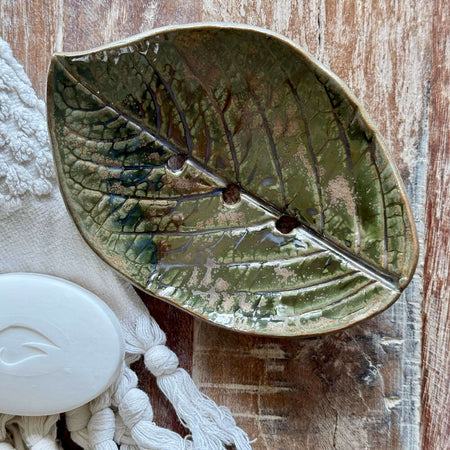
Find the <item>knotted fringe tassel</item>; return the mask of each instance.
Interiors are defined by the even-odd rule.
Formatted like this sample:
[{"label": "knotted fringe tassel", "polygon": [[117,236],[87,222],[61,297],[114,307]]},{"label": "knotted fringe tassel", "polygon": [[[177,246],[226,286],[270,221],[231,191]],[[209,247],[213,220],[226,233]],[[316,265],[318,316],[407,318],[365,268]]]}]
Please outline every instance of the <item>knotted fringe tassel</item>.
[{"label": "knotted fringe tassel", "polygon": [[84,449],[87,449],[89,446],[89,435],[87,427],[91,416],[89,405],[86,404],[71,411],[66,412],[65,415],[66,427],[70,434],[71,440]]},{"label": "knotted fringe tassel", "polygon": [[111,410],[111,388],[100,396],[89,403],[66,413],[66,427],[70,433],[71,439],[81,447],[88,450],[115,449],[120,448],[124,450],[139,450],[134,441],[131,437],[127,428],[120,417]]},{"label": "knotted fringe tassel", "polygon": [[[222,450],[225,445],[234,445],[237,450],[251,450],[251,446],[247,435],[237,426],[228,408],[224,407],[219,407],[208,397],[200,392],[186,371],[178,367],[178,358],[170,349],[165,346],[166,336],[153,318],[148,315],[143,315],[136,321],[134,330],[128,329],[126,335],[127,352],[131,354],[143,354],[146,368],[157,378],[157,384],[172,404],[180,420],[192,432],[193,450]],[[123,421],[128,425],[127,420]],[[173,449],[178,447],[168,447]]]},{"label": "knotted fringe tassel", "polygon": [[14,448],[12,444],[13,440],[11,436],[11,434],[7,429],[7,424],[14,416],[9,415],[5,414],[0,414],[0,450],[13,450]]},{"label": "knotted fringe tassel", "polygon": [[115,425],[115,415],[111,408],[111,398],[110,391],[108,390],[89,403],[90,409],[92,415],[88,424],[89,448],[93,450],[117,450],[118,447],[114,441]]},{"label": "knotted fringe tassel", "polygon": [[182,437],[173,431],[159,427],[153,422],[153,411],[147,395],[142,391],[137,388],[138,379],[135,373],[124,363],[122,370],[121,375],[113,388],[114,393],[112,397],[113,405],[117,407],[124,425],[130,430],[130,434],[132,439],[139,449],[150,450],[190,450],[193,448],[192,443]]},{"label": "knotted fringe tassel", "polygon": [[19,428],[15,421],[12,421],[8,424],[7,429],[10,437],[10,441],[9,445],[15,450],[26,450],[26,448],[21,436],[21,433]]},{"label": "knotted fringe tassel", "polygon": [[139,450],[139,449],[131,435],[130,431],[123,421],[120,415],[116,415],[116,424],[115,435],[114,439],[116,443],[118,443],[120,450]]},{"label": "knotted fringe tassel", "polygon": [[4,424],[0,423],[0,437],[3,438],[3,427],[10,436],[10,441],[3,442],[5,450],[12,448],[18,450],[24,450],[27,448],[31,450],[59,450],[56,438],[57,431],[56,424],[59,419],[59,415],[53,415],[49,416],[32,417],[22,416],[15,416]]}]

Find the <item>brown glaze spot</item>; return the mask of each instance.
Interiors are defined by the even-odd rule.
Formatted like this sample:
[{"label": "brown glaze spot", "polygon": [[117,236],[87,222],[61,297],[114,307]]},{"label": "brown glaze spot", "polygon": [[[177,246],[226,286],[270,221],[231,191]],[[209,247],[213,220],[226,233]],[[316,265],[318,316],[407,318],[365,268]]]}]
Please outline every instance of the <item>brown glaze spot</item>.
[{"label": "brown glaze spot", "polygon": [[170,248],[169,243],[168,245],[167,241],[163,241],[158,244],[157,245],[157,253],[158,261],[164,258],[166,255]]},{"label": "brown glaze spot", "polygon": [[168,162],[167,163],[169,168],[174,171],[181,170],[186,160],[187,159],[185,155],[175,155],[169,158]]},{"label": "brown glaze spot", "polygon": [[294,217],[286,215],[282,215],[276,222],[275,225],[278,231],[279,231],[284,234],[290,233],[292,230],[300,225],[300,222]]},{"label": "brown glaze spot", "polygon": [[227,185],[225,189],[223,190],[222,195],[224,203],[231,205],[238,203],[240,200],[240,190],[237,184],[232,183],[232,184]]}]

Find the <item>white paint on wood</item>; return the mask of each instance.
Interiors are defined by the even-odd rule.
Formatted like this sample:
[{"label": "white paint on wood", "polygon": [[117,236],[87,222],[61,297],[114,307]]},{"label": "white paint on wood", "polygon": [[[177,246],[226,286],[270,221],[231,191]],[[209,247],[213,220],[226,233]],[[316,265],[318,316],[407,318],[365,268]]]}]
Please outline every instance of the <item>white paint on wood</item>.
[{"label": "white paint on wood", "polygon": [[64,0],[56,0],[55,3],[56,27],[54,50],[55,52],[59,52],[63,51],[64,24]]}]

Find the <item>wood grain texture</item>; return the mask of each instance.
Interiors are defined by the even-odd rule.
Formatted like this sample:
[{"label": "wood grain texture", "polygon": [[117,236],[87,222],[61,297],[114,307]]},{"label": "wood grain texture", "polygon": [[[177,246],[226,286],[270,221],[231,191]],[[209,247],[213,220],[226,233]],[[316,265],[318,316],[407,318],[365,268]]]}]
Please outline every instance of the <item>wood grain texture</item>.
[{"label": "wood grain texture", "polygon": [[46,83],[46,76],[52,52],[62,49],[61,19],[62,9],[62,4],[59,0],[44,3],[39,0],[24,1],[2,0],[0,4],[0,36],[10,44],[15,57],[24,67],[25,71],[29,77],[35,90],[40,98],[44,98]]},{"label": "wood grain texture", "polygon": [[450,449],[450,419],[448,411],[450,403],[449,384],[450,362],[450,326],[449,315],[450,293],[450,265],[449,261],[450,245],[450,147],[448,132],[450,117],[449,87],[450,83],[450,4],[444,1],[436,1],[433,19],[433,56],[431,86],[431,101],[428,188],[426,208],[427,214],[426,226],[427,230],[424,297],[423,380],[423,408],[422,415],[424,448]]},{"label": "wood grain texture", "polygon": [[[420,447],[420,376],[422,275],[425,264],[424,393],[422,421],[423,448],[448,449],[449,424],[447,375],[449,350],[448,319],[449,154],[448,149],[448,58],[448,8],[442,0],[416,2],[320,0],[275,0],[271,2],[222,0],[177,0],[136,2],[132,5],[115,0],[105,2],[68,0],[0,0],[0,35],[11,44],[15,56],[23,64],[39,96],[44,98],[46,73],[51,54],[55,50],[83,50],[162,25],[200,21],[231,21],[263,26],[282,33],[301,45],[336,72],[354,91],[379,127],[399,167],[412,202],[422,247],[426,235],[426,247],[411,286],[394,306],[379,316],[342,332],[314,339],[267,339],[231,333],[193,319],[156,300],[147,303],[170,337],[170,343],[205,392],[232,409],[238,422],[256,440],[255,449],[358,449],[362,448],[413,449]],[[142,384],[158,409],[158,425],[176,426],[170,405],[159,398],[153,380],[141,366],[137,366]],[[428,187],[427,210],[424,205],[426,182]]]}]

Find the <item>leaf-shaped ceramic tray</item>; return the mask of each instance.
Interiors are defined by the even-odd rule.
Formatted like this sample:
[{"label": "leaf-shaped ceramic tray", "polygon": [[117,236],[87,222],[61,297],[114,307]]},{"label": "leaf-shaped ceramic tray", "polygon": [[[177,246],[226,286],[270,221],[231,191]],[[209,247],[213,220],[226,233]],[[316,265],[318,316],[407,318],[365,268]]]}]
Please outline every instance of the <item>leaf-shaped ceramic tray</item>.
[{"label": "leaf-shaped ceramic tray", "polygon": [[84,238],[103,259],[141,288],[200,317],[235,330],[278,335],[312,335],[340,329],[381,311],[396,300],[411,278],[417,260],[417,243],[411,213],[400,177],[377,132],[359,104],[342,82],[301,49],[277,34],[247,26],[216,24],[202,24],[166,28],[87,52],[55,55],[50,69],[48,85],[48,118],[61,188],[68,207]]}]

